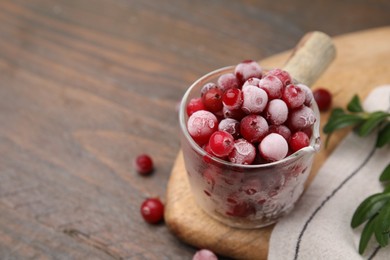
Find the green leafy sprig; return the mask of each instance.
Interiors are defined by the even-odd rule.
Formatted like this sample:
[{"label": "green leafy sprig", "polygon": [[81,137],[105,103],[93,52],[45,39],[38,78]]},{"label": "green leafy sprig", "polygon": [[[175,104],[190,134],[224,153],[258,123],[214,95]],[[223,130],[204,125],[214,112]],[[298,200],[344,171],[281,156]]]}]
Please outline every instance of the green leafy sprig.
[{"label": "green leafy sprig", "polygon": [[376,147],[380,148],[389,143],[390,143],[390,113],[383,111],[368,112],[364,111],[359,98],[356,94],[348,104],[346,112],[343,108],[337,108],[333,109],[331,113],[328,121],[323,129],[324,133],[328,135],[325,144],[326,146],[330,138],[333,133],[338,130],[344,128],[349,127],[353,127],[355,131],[360,137],[364,137],[370,134],[375,130],[379,128],[378,137],[377,135]]},{"label": "green leafy sprig", "polygon": [[[390,163],[381,174],[379,180],[385,185],[383,192],[374,194],[365,199],[357,208],[351,220],[351,227],[355,228],[365,223],[361,236],[359,246],[359,253],[363,254],[373,234],[376,240],[381,247],[385,247],[389,244],[390,234]],[[356,94],[348,104],[346,111],[341,108],[337,108],[333,109],[328,121],[322,130],[327,134],[326,146],[332,133],[340,129],[348,127],[353,127],[355,132],[362,138],[370,134],[375,130],[378,130],[377,134],[376,147],[380,148],[390,143],[390,113],[384,111],[366,112],[362,106],[359,98]]]}]

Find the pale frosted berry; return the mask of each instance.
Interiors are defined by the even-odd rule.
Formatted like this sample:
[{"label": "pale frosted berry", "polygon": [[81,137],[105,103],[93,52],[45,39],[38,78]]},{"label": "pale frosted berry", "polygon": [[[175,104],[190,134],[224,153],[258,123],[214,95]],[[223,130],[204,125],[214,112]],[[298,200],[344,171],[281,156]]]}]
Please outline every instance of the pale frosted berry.
[{"label": "pale frosted berry", "polygon": [[288,144],[286,140],[283,136],[280,135],[275,133],[271,133],[265,137],[264,138],[259,145],[259,150],[263,158],[271,162],[280,160],[286,157],[286,156],[288,152]]},{"label": "pale frosted berry", "polygon": [[268,133],[268,129],[269,127],[267,122],[262,116],[253,114],[245,117],[241,120],[240,127],[240,131],[242,136],[248,141],[252,143],[261,141],[264,136]]},{"label": "pale frosted berry", "polygon": [[310,144],[310,140],[306,133],[302,132],[303,131],[299,131],[297,132],[296,132],[291,136],[289,144],[292,151],[295,152],[303,148],[308,146]]},{"label": "pale frosted berry", "polygon": [[241,90],[237,88],[231,88],[233,89],[229,89],[223,93],[222,100],[224,106],[229,109],[232,110],[240,108],[243,102],[243,95]]},{"label": "pale frosted berry", "polygon": [[331,105],[332,101],[332,96],[330,92],[326,89],[322,88],[319,88],[315,90],[314,89],[313,94],[314,98],[317,104],[320,111],[325,111],[329,109]]},{"label": "pale frosted berry", "polygon": [[200,249],[202,250],[197,251],[194,255],[192,259],[193,260],[218,260],[218,258],[212,251],[205,249]]},{"label": "pale frosted berry", "polygon": [[269,75],[275,76],[284,84],[282,85],[286,86],[292,83],[292,79],[289,73],[286,71],[279,69],[272,69],[266,74]]},{"label": "pale frosted berry", "polygon": [[211,136],[209,140],[209,145],[210,149],[215,156],[220,157],[224,157],[228,155],[233,150],[234,144],[234,140],[233,136],[229,133],[224,131],[215,131]]},{"label": "pale frosted berry", "polygon": [[310,127],[315,123],[316,119],[315,115],[312,109],[306,106],[302,106],[301,108],[295,110],[290,113],[289,122],[289,126],[294,130],[298,130]]},{"label": "pale frosted berry", "polygon": [[279,99],[274,99],[269,102],[265,112],[266,118],[270,124],[276,125],[280,125],[284,123],[287,120],[288,116],[288,108],[286,104],[283,100]]},{"label": "pale frosted berry", "polygon": [[237,120],[241,120],[242,118],[246,116],[245,112],[240,109],[236,109],[232,110],[224,106],[222,112],[223,110],[223,116],[226,118],[232,118]]},{"label": "pale frosted berry", "polygon": [[259,85],[259,87],[267,92],[269,99],[273,99],[280,98],[282,97],[283,89],[284,88],[283,84],[281,80],[275,76],[272,75],[268,75],[266,76],[260,80]]},{"label": "pale frosted berry", "polygon": [[230,162],[240,164],[251,164],[254,160],[256,155],[256,151],[255,147],[251,143],[244,139],[239,139],[234,141],[234,147],[232,151],[229,155],[228,157]]},{"label": "pale frosted berry", "polygon": [[306,97],[306,95],[304,91],[300,88],[294,85],[290,84],[291,85],[286,86],[283,92],[282,98],[290,109],[294,109],[299,107],[302,106],[305,101]]},{"label": "pale frosted berry", "polygon": [[142,204],[140,209],[142,217],[143,217],[145,221],[151,224],[156,224],[160,222],[163,218],[164,214],[164,206],[162,202],[157,198],[147,198]]},{"label": "pale frosted berry", "polygon": [[210,88],[202,97],[202,101],[207,110],[213,112],[217,112],[221,110],[222,110],[223,105],[222,101],[222,97],[223,93],[221,89],[217,88]]},{"label": "pale frosted berry", "polygon": [[234,138],[238,138],[238,137],[240,134],[240,123],[239,121],[232,118],[226,118],[222,120],[221,120],[218,125],[218,130],[227,132],[231,134]]},{"label": "pale frosted berry", "polygon": [[274,133],[278,134],[282,136],[287,140],[285,141],[289,141],[289,140],[291,136],[291,131],[287,126],[283,125],[271,125],[269,128],[269,133]]},{"label": "pale frosted berry", "polygon": [[250,78],[254,77],[257,78],[261,78],[262,76],[262,69],[260,65],[255,61],[251,60],[245,60],[237,65],[234,72],[237,79],[242,83],[243,83]]},{"label": "pale frosted berry", "polygon": [[145,154],[140,154],[142,155],[137,156],[134,162],[134,166],[135,166],[137,172],[141,175],[147,175],[151,173],[153,169],[153,163],[152,159],[149,155]]},{"label": "pale frosted berry", "polygon": [[213,113],[204,110],[200,110],[193,113],[189,118],[187,122],[187,128],[189,133],[194,140],[200,145],[202,145],[208,142],[209,138],[212,134],[214,132],[218,129],[218,121],[216,117]]},{"label": "pale frosted berry", "polygon": [[305,93],[305,99],[304,103],[306,106],[310,106],[314,97],[313,98],[313,93],[311,89],[307,86],[303,84],[297,84],[296,86],[302,89]]},{"label": "pale frosted berry", "polygon": [[263,111],[266,106],[268,101],[268,97],[266,92],[258,87],[250,85],[247,86],[247,87],[243,89],[242,94],[243,92],[243,102],[241,108],[244,112],[248,114],[255,113],[259,113]]},{"label": "pale frosted berry", "polygon": [[192,115],[195,112],[201,110],[205,110],[205,107],[203,103],[201,98],[192,98],[187,105],[186,110],[188,116]]},{"label": "pale frosted berry", "polygon": [[201,89],[201,97],[203,97],[203,95],[211,89],[214,89],[219,88],[215,83],[209,82],[210,83],[206,83]]},{"label": "pale frosted berry", "polygon": [[251,78],[250,78],[247,80],[245,82],[242,86],[242,90],[243,89],[247,86],[250,85],[255,86],[259,86],[260,80],[261,79],[253,77]]},{"label": "pale frosted berry", "polygon": [[238,88],[239,86],[239,82],[236,77],[233,73],[227,73],[220,76],[217,81],[218,86],[224,91],[229,90],[227,89]]}]

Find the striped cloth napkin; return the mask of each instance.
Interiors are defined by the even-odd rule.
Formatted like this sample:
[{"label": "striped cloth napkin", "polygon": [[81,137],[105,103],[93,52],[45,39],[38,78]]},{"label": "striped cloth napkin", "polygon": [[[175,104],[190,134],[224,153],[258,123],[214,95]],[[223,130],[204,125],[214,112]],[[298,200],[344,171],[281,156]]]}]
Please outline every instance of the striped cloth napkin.
[{"label": "striped cloth napkin", "polygon": [[[295,208],[292,212],[277,223],[271,235],[268,260],[300,259],[304,260],[337,259],[343,260],[366,259],[390,259],[390,247],[380,248],[373,237],[363,256],[358,254],[358,247],[361,233],[363,226],[353,230],[349,225],[353,214],[358,205],[368,196],[382,191],[383,187],[379,181],[379,175],[390,162],[390,145],[380,149],[374,149],[376,134],[365,138],[359,137],[351,132],[339,145],[327,160],[317,174],[314,180],[298,202]],[[367,98],[363,105],[367,111],[386,110],[390,109],[390,85],[385,85],[374,89]]]}]

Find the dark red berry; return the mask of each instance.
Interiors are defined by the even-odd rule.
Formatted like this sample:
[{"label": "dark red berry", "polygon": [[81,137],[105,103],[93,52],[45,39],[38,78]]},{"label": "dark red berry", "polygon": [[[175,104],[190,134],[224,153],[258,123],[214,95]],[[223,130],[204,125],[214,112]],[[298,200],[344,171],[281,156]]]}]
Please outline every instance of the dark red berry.
[{"label": "dark red berry", "polygon": [[163,218],[164,214],[164,206],[162,202],[161,202],[159,198],[147,198],[142,204],[140,209],[142,217],[143,217],[145,221],[151,224],[156,224],[160,222]]},{"label": "dark red berry", "polygon": [[241,120],[240,127],[240,131],[242,136],[248,141],[252,143],[256,142],[260,142],[262,139],[268,132],[269,127],[267,122],[263,117],[259,115],[252,114],[245,117]]},{"label": "dark red berry", "polygon": [[329,109],[331,105],[332,101],[332,96],[330,92],[326,89],[322,88],[319,88],[315,90],[314,89],[313,94],[314,98],[317,104],[320,111],[325,111]]},{"label": "dark red berry", "polygon": [[138,156],[137,156],[135,160],[134,166],[135,166],[137,172],[142,175],[147,175],[151,173],[153,169],[153,162],[150,156],[146,154],[142,154]]},{"label": "dark red berry", "polygon": [[294,85],[290,84],[291,85],[286,86],[284,90],[282,95],[282,99],[286,102],[287,106],[291,109],[297,108],[301,106],[302,106],[305,101],[306,97],[306,93],[300,88]]},{"label": "dark red berry", "polygon": [[190,116],[195,112],[201,110],[205,110],[205,107],[203,103],[201,98],[192,98],[187,105],[186,110],[188,116]]},{"label": "dark red berry", "polygon": [[211,88],[202,96],[202,100],[207,110],[214,113],[219,111],[222,110],[223,107],[222,98],[223,93],[221,89],[217,88]]},{"label": "dark red berry", "polygon": [[299,132],[295,132],[291,137],[289,142],[290,148],[293,152],[295,152],[303,148],[308,146],[310,142],[310,140],[306,133],[305,133],[301,131],[297,131]]}]

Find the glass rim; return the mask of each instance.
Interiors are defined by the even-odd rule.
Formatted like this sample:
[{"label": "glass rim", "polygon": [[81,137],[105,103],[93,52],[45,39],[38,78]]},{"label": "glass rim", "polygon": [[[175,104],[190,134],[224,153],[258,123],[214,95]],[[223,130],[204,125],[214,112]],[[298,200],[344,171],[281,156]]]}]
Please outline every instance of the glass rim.
[{"label": "glass rim", "polygon": [[[187,128],[186,115],[186,108],[187,102],[191,92],[198,84],[206,79],[211,77],[217,74],[221,74],[225,73],[232,72],[235,67],[234,65],[220,68],[212,71],[206,74],[199,78],[194,82],[191,85],[186,91],[182,98],[180,103],[179,114],[179,121],[181,133],[184,134],[185,139],[189,142],[190,146],[198,153],[203,156],[207,156],[216,163],[221,164],[227,167],[237,167],[247,169],[254,169],[272,167],[282,164],[287,164],[305,155],[305,154],[317,152],[319,150],[320,138],[319,128],[320,128],[320,115],[318,107],[315,101],[311,102],[311,106],[316,116],[316,121],[313,126],[313,130],[312,135],[309,146],[303,148],[278,161],[261,164],[239,164],[230,162],[216,157],[208,153],[201,147],[196,143],[189,133]],[[266,68],[265,70],[270,70]]]}]

